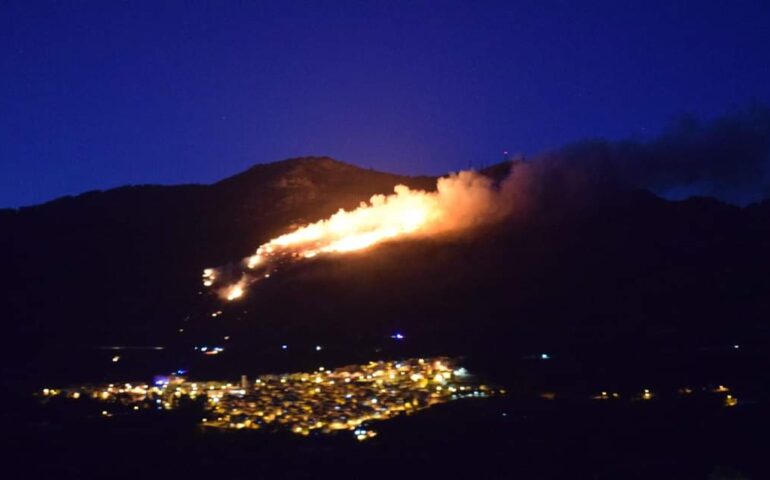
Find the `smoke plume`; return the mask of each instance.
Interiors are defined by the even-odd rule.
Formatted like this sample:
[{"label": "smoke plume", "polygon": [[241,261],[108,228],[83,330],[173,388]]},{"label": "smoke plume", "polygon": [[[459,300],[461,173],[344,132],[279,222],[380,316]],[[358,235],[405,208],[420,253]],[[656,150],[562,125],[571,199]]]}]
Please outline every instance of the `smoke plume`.
[{"label": "smoke plume", "polygon": [[517,173],[514,167],[512,175],[522,177],[513,181],[533,197],[526,200],[532,202],[540,195],[561,192],[562,196],[601,192],[605,189],[632,186],[645,188],[665,197],[677,199],[695,195],[716,197],[729,202],[744,205],[770,196],[770,108],[756,104],[707,123],[690,116],[682,117],[656,138],[649,141],[630,140],[617,142],[598,140],[584,141],[538,155]]}]

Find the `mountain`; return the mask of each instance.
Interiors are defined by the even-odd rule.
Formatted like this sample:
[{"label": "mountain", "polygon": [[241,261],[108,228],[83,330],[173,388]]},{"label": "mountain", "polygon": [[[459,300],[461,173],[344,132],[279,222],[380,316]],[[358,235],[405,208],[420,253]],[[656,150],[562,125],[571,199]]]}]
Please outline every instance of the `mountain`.
[{"label": "mountain", "polygon": [[[365,253],[318,259],[295,266],[256,288],[242,303],[226,305],[199,293],[201,269],[244,258],[263,242],[295,225],[323,218],[341,208],[351,208],[376,193],[389,193],[397,183],[433,190],[435,178],[399,176],[362,169],[327,158],[310,157],[260,165],[211,185],[133,186],[63,198],[38,206],[0,212],[0,267],[3,273],[4,328],[12,355],[47,359],[64,344],[78,347],[119,344],[176,346],[190,353],[194,345],[232,336],[228,360],[285,369],[279,346],[287,343],[310,352],[315,344],[323,345],[330,361],[365,359],[378,355],[446,353],[469,355],[491,370],[504,371],[509,362],[529,352],[560,351],[565,355],[618,354],[622,352],[760,343],[766,334],[770,233],[770,202],[739,208],[706,197],[671,203],[642,190],[620,189],[596,196],[578,208],[557,193],[525,216],[450,237],[389,243]],[[405,332],[409,341],[395,347],[388,336],[395,331]],[[511,165],[498,165],[485,172],[500,180]],[[299,366],[314,359],[310,353],[296,358]],[[222,308],[223,317],[213,321],[209,313]]]},{"label": "mountain", "polygon": [[87,343],[93,341],[123,341],[144,343],[181,315],[188,295],[197,292],[201,268],[233,261],[252,253],[257,245],[291,225],[326,217],[340,208],[351,208],[376,193],[388,193],[400,182],[418,188],[434,188],[434,179],[410,178],[362,169],[329,159],[310,157],[257,166],[213,185],[131,186],[58,199],[42,205],[0,212],[1,264],[5,273],[6,328],[19,329],[21,334],[42,341],[60,335]]}]

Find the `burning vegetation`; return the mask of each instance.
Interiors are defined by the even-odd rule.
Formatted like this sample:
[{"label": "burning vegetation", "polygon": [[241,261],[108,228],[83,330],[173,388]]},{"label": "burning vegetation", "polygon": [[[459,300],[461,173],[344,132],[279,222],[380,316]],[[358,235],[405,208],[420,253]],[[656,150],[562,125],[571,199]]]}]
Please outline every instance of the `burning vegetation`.
[{"label": "burning vegetation", "polygon": [[438,179],[436,191],[413,190],[403,185],[395,185],[393,195],[373,195],[368,202],[362,202],[358,208],[348,211],[342,209],[328,218],[301,227],[270,240],[257,248],[255,254],[242,260],[235,274],[223,275],[223,269],[208,268],[203,271],[203,286],[213,288],[223,300],[232,301],[243,297],[251,284],[269,277],[279,266],[323,255],[340,254],[364,250],[388,241],[447,233],[498,220],[510,212],[512,204],[504,184],[498,186],[491,178],[472,171],[463,171]]}]

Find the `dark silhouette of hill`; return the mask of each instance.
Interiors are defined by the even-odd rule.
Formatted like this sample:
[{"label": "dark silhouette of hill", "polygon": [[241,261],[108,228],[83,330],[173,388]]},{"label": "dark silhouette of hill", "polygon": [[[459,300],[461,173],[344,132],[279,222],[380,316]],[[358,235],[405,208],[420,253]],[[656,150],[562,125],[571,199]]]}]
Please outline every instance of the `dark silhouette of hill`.
[{"label": "dark silhouette of hill", "polygon": [[[263,369],[278,364],[281,343],[303,347],[324,344],[326,358],[341,362],[381,355],[445,353],[468,355],[491,370],[500,369],[526,352],[557,351],[565,355],[612,355],[651,348],[668,349],[761,344],[767,335],[770,229],[770,202],[739,208],[706,197],[671,203],[647,192],[628,188],[606,189],[578,205],[554,192],[526,213],[499,224],[448,237],[388,243],[369,252],[317,259],[294,266],[255,288],[242,303],[222,306],[216,299],[199,294],[201,269],[241,259],[263,242],[297,224],[324,218],[340,208],[351,208],[375,193],[389,193],[397,182],[424,189],[434,189],[435,179],[404,177],[362,169],[326,158],[303,158],[257,166],[213,185],[133,186],[63,198],[39,206],[0,212],[3,319],[13,354],[43,358],[61,345],[89,346],[106,344],[175,345],[190,351],[195,343],[232,335],[228,361],[259,363]],[[393,331],[405,332],[409,341],[395,348],[388,337]],[[502,164],[485,172],[499,179],[505,176],[509,167]],[[219,307],[225,313],[215,321],[208,314]]]},{"label": "dark silhouette of hill", "polygon": [[62,198],[37,206],[0,212],[1,251],[0,260],[4,273],[5,328],[19,332],[30,340],[44,342],[62,335],[77,342],[108,341],[146,342],[157,341],[157,333],[173,325],[189,308],[190,295],[198,291],[201,267],[226,263],[252,253],[256,245],[291,225],[326,217],[340,208],[351,208],[376,193],[390,193],[395,184],[402,183],[421,188],[433,188],[435,181],[427,178],[409,178],[361,169],[331,159],[310,157],[257,166],[212,185],[154,186],[132,186]]}]

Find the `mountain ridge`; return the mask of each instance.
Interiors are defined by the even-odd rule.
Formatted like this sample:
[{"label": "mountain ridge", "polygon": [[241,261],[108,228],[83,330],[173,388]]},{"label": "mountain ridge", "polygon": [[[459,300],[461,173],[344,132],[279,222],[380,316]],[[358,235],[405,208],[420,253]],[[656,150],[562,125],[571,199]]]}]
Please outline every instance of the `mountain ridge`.
[{"label": "mountain ridge", "polygon": [[325,171],[327,176],[331,174],[360,174],[365,172],[391,179],[398,179],[403,182],[418,182],[415,184],[430,190],[430,182],[435,181],[436,177],[428,176],[412,176],[389,173],[361,167],[325,156],[306,156],[304,157],[295,157],[273,162],[257,163],[242,171],[213,182],[205,183],[157,184],[153,183],[141,184],[130,184],[104,189],[94,189],[75,194],[65,195],[35,204],[16,207],[0,208],[0,214],[22,212],[54,204],[68,203],[73,200],[84,200],[105,195],[112,195],[137,192],[142,191],[174,189],[219,188],[226,186],[237,185],[241,186],[245,182],[256,179],[261,182],[260,176],[267,176],[278,179],[301,178],[302,174],[311,175]]},{"label": "mountain ridge", "polygon": [[[285,335],[299,341],[347,339],[360,350],[392,329],[405,329],[427,347],[459,353],[489,345],[492,352],[538,344],[624,343],[631,338],[706,341],[763,335],[761,319],[770,312],[763,299],[770,289],[766,251],[770,243],[770,201],[741,208],[706,197],[670,202],[646,191],[613,189],[577,204],[556,191],[525,216],[450,237],[389,243],[364,254],[325,258],[290,269],[258,288],[243,304],[251,313],[212,323],[209,310],[217,304],[199,303],[201,269],[240,260],[268,239],[297,224],[322,219],[341,208],[352,208],[376,193],[389,193],[397,182],[429,190],[436,185],[432,177],[406,177],[366,170],[320,156],[262,165],[210,185],[124,187],[23,209],[0,221],[0,270],[4,273],[0,299],[5,306],[3,328],[17,350],[44,360],[47,350],[64,343],[80,345],[179,343],[177,328],[192,315],[202,335],[224,328],[240,332],[241,345],[260,353]],[[506,164],[485,171],[499,180],[509,173]]]}]

